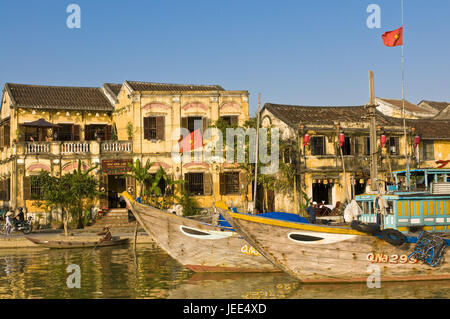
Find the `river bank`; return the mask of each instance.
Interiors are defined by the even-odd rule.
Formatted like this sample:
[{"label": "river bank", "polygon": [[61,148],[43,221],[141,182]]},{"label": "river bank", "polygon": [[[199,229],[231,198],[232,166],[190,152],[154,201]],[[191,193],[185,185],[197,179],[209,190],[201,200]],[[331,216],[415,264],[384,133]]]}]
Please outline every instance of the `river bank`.
[{"label": "river bank", "polygon": [[[35,247],[40,249],[40,247],[25,238],[27,237],[33,237],[42,240],[59,240],[82,241],[93,242],[97,241],[102,237],[92,230],[71,230],[72,235],[67,237],[64,235],[64,231],[59,229],[46,229],[44,230],[37,230],[28,235],[23,235],[25,234],[15,232],[9,236],[0,236],[0,249],[25,248]],[[124,228],[124,229],[111,230],[113,236],[118,236],[121,238],[129,238],[132,242],[134,239],[134,229]],[[144,230],[139,230],[136,242],[138,244],[146,244],[154,242],[151,237],[146,234]]]}]

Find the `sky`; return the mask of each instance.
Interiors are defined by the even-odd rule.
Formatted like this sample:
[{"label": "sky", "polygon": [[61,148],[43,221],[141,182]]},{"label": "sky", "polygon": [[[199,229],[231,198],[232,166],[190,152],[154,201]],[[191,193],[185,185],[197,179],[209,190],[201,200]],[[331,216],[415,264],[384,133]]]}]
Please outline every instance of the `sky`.
[{"label": "sky", "polygon": [[[255,114],[258,92],[263,103],[334,106],[363,105],[368,101],[368,71],[373,69],[375,76],[375,93],[377,97],[401,98],[401,47],[385,47],[380,36],[401,26],[401,0],[309,0],[278,1],[254,0],[131,0],[127,1],[109,0],[18,0],[0,2],[0,84],[13,83],[76,86],[101,86],[106,82],[121,83],[125,80],[190,84],[218,84],[229,90],[248,90],[250,94],[250,115]],[[405,98],[415,104],[423,100],[450,101],[449,77],[450,73],[450,0],[405,0]],[[69,28],[66,22],[71,13],[66,10],[71,3],[80,6],[81,28]],[[366,12],[371,3],[380,7],[381,28],[369,28],[366,21],[374,12]]]}]

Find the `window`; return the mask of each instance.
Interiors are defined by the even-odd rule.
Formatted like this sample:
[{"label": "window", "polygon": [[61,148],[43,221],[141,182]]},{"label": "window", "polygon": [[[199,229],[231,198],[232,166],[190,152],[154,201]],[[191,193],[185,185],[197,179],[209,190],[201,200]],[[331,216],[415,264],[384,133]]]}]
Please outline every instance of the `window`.
[{"label": "window", "polygon": [[155,139],[156,139],[156,117],[146,117],[148,118],[144,118],[144,139],[150,140]]},{"label": "window", "polygon": [[194,195],[203,195],[204,193],[204,178],[203,173],[186,173],[185,175],[185,179],[187,182],[187,191]]},{"label": "window", "polygon": [[57,140],[60,141],[78,141],[80,140],[79,135],[79,127],[78,125],[66,124],[59,124],[59,126],[57,129]]},{"label": "window", "polygon": [[364,155],[371,155],[370,150],[370,137],[364,137]]},{"label": "window", "polygon": [[212,195],[212,175],[209,173],[185,173],[185,179],[187,183],[185,185],[185,189],[193,195]]},{"label": "window", "polygon": [[10,145],[10,126],[9,121],[4,124],[0,126],[0,147],[9,147]]},{"label": "window", "polygon": [[11,200],[10,199],[10,178],[6,178],[8,179],[3,179],[0,183],[1,188],[0,193],[0,200],[7,201]]},{"label": "window", "polygon": [[347,156],[352,154],[351,149],[351,138],[349,137],[345,137],[345,140],[342,146],[342,153],[345,157],[347,154]]},{"label": "window", "polygon": [[325,155],[325,137],[323,136],[314,136],[310,138],[311,154],[312,155]]},{"label": "window", "polygon": [[238,116],[221,116],[220,118],[226,123],[230,126],[233,126],[238,124]]},{"label": "window", "polygon": [[145,117],[144,120],[144,139],[149,140],[164,140],[165,122],[165,117],[163,116],[152,116],[150,117]]},{"label": "window", "polygon": [[189,131],[190,132],[194,132],[196,128],[202,128],[202,117],[188,117],[187,127]]},{"label": "window", "polygon": [[422,155],[424,160],[434,160],[434,141],[424,140],[422,142]]},{"label": "window", "polygon": [[221,173],[219,179],[220,177],[220,194],[223,195],[235,194],[239,194],[239,172],[227,172],[225,173]]},{"label": "window", "polygon": [[388,143],[389,154],[392,155],[400,155],[399,146],[399,138],[397,137],[389,137],[387,145]]},{"label": "window", "polygon": [[37,177],[38,176],[31,176],[30,181],[31,190],[30,191],[31,195],[31,199],[42,199],[43,194],[42,194],[41,190],[41,186]]},{"label": "window", "polygon": [[111,126],[107,125],[91,124],[93,125],[86,125],[85,128],[85,140],[87,141],[92,140],[96,140],[98,137],[102,140],[110,140],[111,138]]}]

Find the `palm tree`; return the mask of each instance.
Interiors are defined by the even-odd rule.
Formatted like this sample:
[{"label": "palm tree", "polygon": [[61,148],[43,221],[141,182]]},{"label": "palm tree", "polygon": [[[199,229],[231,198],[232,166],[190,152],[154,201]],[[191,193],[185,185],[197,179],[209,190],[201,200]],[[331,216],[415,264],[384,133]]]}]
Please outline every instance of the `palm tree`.
[{"label": "palm tree", "polygon": [[131,177],[133,178],[139,183],[140,187],[140,195],[141,201],[144,197],[145,193],[145,182],[151,180],[153,176],[149,172],[150,168],[155,164],[149,160],[148,159],[146,163],[143,167],[139,159],[136,159],[134,165],[130,164],[128,164],[129,170],[130,168],[130,173],[125,174],[122,178]]},{"label": "palm tree", "polygon": [[[165,184],[165,188],[163,193],[162,194],[163,197],[162,202],[162,206],[165,208],[169,208],[165,206],[173,205],[175,200],[175,199],[179,199],[174,195],[175,189],[174,191],[174,186],[183,184],[187,181],[183,180],[175,180],[173,179],[168,175],[167,174],[161,166],[157,173],[156,177],[158,177],[158,172],[160,175],[160,179],[164,180]],[[168,195],[169,195],[171,200],[167,201],[166,202],[167,196]]]}]

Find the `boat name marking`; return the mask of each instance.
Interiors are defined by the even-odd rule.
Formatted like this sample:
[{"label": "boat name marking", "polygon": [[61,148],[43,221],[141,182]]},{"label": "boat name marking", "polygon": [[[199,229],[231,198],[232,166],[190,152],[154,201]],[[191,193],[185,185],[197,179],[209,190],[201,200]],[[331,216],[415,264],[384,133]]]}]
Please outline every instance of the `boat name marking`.
[{"label": "boat name marking", "polygon": [[241,252],[247,255],[261,256],[260,255],[260,253],[253,247],[246,244],[241,248]]},{"label": "boat name marking", "polygon": [[408,258],[408,255],[397,255],[399,254],[388,255],[380,253],[369,253],[367,256],[367,260],[371,262],[372,263],[381,263],[400,264],[404,264],[409,263],[414,264],[418,262],[418,260],[414,258]]}]

